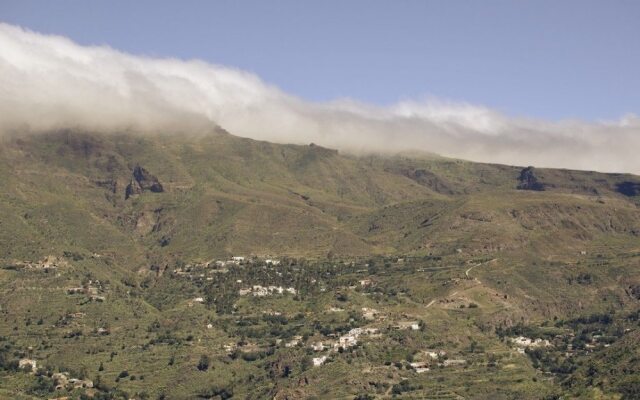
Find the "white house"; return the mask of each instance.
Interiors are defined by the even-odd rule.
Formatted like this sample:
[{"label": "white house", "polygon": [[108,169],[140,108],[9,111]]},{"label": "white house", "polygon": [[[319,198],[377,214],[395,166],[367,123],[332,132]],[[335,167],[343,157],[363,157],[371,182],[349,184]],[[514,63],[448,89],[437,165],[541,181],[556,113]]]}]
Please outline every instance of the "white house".
[{"label": "white house", "polygon": [[414,368],[417,373],[423,373],[429,371],[429,367],[427,363],[423,362],[414,362],[410,363],[411,367]]},{"label": "white house", "polygon": [[32,373],[37,371],[37,362],[36,360],[24,358],[19,360],[19,369],[30,369]]},{"label": "white house", "polygon": [[313,358],[312,361],[314,366],[320,366],[325,363],[326,359],[327,361],[327,357],[325,354],[324,356]]},{"label": "white house", "polygon": [[375,309],[364,307],[362,309],[363,318],[367,320],[374,320],[378,314],[378,311]]},{"label": "white house", "polygon": [[518,347],[524,347],[522,348],[531,347],[546,347],[551,345],[549,341],[545,339],[544,340],[539,338],[537,339],[533,339],[521,336],[510,339],[514,345]]},{"label": "white house", "polygon": [[290,348],[295,346],[299,344],[303,336],[294,336],[293,339],[285,344],[285,347]]}]

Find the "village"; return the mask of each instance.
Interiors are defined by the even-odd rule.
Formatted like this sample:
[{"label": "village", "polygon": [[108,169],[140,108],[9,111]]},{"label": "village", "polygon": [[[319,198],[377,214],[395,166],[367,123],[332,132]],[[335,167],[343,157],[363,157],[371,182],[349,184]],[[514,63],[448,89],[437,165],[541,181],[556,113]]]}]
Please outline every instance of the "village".
[{"label": "village", "polygon": [[[206,285],[226,275],[225,281],[237,288],[236,299],[246,296],[261,298],[273,296],[296,296],[303,292],[312,292],[323,293],[329,290],[338,292],[337,298],[348,297],[343,294],[353,290],[359,293],[376,292],[376,280],[367,277],[344,279],[335,279],[340,275],[359,276],[366,275],[373,262],[355,261],[341,263],[341,268],[337,269],[335,264],[325,266],[321,273],[309,267],[305,272],[312,276],[305,279],[293,278],[289,275],[301,273],[302,268],[270,258],[248,258],[241,256],[235,256],[227,260],[215,260],[205,263],[187,265],[173,270],[176,276]],[[364,342],[379,341],[392,332],[411,331],[418,332],[428,329],[424,321],[412,318],[408,315],[391,315],[372,307],[360,307],[358,314],[362,325],[353,327],[342,333],[329,331],[308,336],[296,335],[287,340],[276,338],[275,344],[286,349],[305,348],[312,352],[311,363],[313,367],[321,367],[339,355],[361,346]],[[431,368],[462,367],[468,362],[463,358],[449,358],[446,351],[439,349],[426,349],[416,354],[415,359],[406,365],[418,374],[428,372]],[[230,356],[238,353],[245,355],[266,350],[257,343],[245,342],[231,342],[222,346],[225,353]],[[335,304],[328,307],[324,312],[330,314],[347,314],[346,310]],[[287,282],[308,283],[311,288],[305,288],[270,284],[276,281],[280,283]],[[206,296],[190,299],[189,304],[206,304]],[[394,259],[395,264],[406,269],[405,258]],[[261,311],[271,316],[283,316],[279,311]],[[207,322],[206,329],[212,329],[213,325]]]},{"label": "village", "polygon": [[[135,286],[128,282],[111,282],[95,275],[74,272],[74,261],[49,257],[36,267],[25,267],[16,271],[41,279],[52,279],[45,269],[56,272],[60,285],[55,290],[71,303],[56,319],[42,325],[50,336],[67,343],[92,343],[86,351],[94,351],[108,341],[121,341],[123,353],[132,351],[142,355],[160,351],[171,353],[183,348],[189,355],[187,370],[207,371],[210,365],[237,363],[255,364],[275,375],[307,371],[322,375],[346,362],[354,365],[381,385],[381,393],[400,392],[418,386],[405,386],[404,381],[494,369],[530,363],[542,373],[565,370],[574,361],[566,361],[560,366],[553,364],[554,359],[573,360],[611,345],[613,338],[604,315],[594,319],[600,329],[592,328],[587,335],[580,333],[581,322],[535,329],[516,325],[499,332],[495,338],[480,343],[461,337],[447,337],[441,318],[444,313],[461,327],[487,305],[460,293],[481,286],[480,281],[469,274],[473,267],[492,260],[467,260],[457,254],[453,262],[431,257],[394,257],[312,260],[267,256],[236,256],[204,262],[178,262],[156,275],[156,286]],[[16,364],[25,374],[45,376],[57,392],[66,393],[101,390],[104,385],[99,380],[65,368],[51,369],[50,362],[35,350],[20,352]],[[148,301],[160,310],[164,306],[173,317],[122,329],[117,317],[108,322],[100,319],[100,310],[122,301],[126,304],[138,304],[136,313],[141,316],[146,312],[140,301]],[[117,385],[130,378],[118,378],[127,368],[109,369],[110,362],[120,357],[114,350],[104,363],[110,374],[109,383]],[[415,281],[428,288],[428,297],[421,299],[411,289]],[[181,334],[169,333],[169,327],[183,319],[189,322],[181,327]],[[506,298],[497,291],[490,291],[491,301],[500,305]],[[207,362],[196,362],[199,357]]]}]

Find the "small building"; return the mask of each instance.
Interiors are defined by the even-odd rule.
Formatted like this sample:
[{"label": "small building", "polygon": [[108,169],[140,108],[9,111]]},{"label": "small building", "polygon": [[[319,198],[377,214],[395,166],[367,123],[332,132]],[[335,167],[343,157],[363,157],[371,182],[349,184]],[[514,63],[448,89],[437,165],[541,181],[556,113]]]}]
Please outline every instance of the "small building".
[{"label": "small building", "polygon": [[302,336],[294,336],[293,339],[285,344],[285,347],[290,348],[295,346],[299,344],[302,338]]},{"label": "small building", "polygon": [[369,320],[374,320],[378,316],[378,312],[376,309],[364,307],[362,309],[362,314],[364,319]]},{"label": "small building", "polygon": [[392,328],[396,330],[407,330],[409,329],[414,330],[418,330],[420,329],[420,325],[418,321],[403,321],[399,322],[395,325]]},{"label": "small building", "polygon": [[445,367],[452,366],[466,365],[466,360],[462,359],[447,359],[449,360],[444,360],[443,364]]},{"label": "small building", "polygon": [[34,373],[37,371],[37,361],[33,359],[30,359],[24,358],[19,360],[19,364],[18,365],[19,369],[28,370],[29,370]]},{"label": "small building", "polygon": [[81,287],[74,287],[72,288],[66,288],[67,294],[81,294],[85,293],[85,288]]},{"label": "small building", "polygon": [[238,347],[236,343],[231,343],[223,345],[223,348],[228,355],[232,354],[237,348]]},{"label": "small building", "polygon": [[423,373],[429,371],[429,365],[425,362],[413,362],[409,365],[418,373]]},{"label": "small building", "polygon": [[546,347],[552,345],[548,340],[539,338],[535,339],[519,336],[510,340],[515,346],[524,348],[531,347]]},{"label": "small building", "polygon": [[442,350],[435,351],[433,350],[428,350],[424,352],[427,356],[434,360],[446,355],[446,352]]},{"label": "small building", "polygon": [[328,357],[325,354],[324,356],[318,357],[312,359],[313,365],[315,367],[323,365],[326,361]]},{"label": "small building", "polygon": [[86,379],[82,380],[84,379],[71,378],[68,382],[72,385],[74,389],[79,388],[93,388],[93,381]]}]

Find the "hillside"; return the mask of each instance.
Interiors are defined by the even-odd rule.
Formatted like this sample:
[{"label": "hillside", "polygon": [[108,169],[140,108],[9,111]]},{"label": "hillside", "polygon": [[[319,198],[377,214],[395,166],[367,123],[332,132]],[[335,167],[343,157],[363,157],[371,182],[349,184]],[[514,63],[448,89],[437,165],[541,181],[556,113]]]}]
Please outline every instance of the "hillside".
[{"label": "hillside", "polygon": [[[637,380],[605,375],[590,379],[591,364],[600,371],[620,362],[625,371],[637,371],[638,358],[624,352],[637,340],[640,287],[640,176],[474,163],[431,155],[353,156],[315,145],[281,145],[236,137],[220,129],[207,135],[140,135],[125,133],[102,135],[71,130],[0,138],[0,398],[43,398],[92,396],[96,398],[439,398],[553,398],[562,394],[575,397],[632,398],[638,391]],[[64,371],[69,379],[91,379],[93,388],[58,385]],[[549,345],[518,345],[519,336],[549,341]],[[18,360],[37,360],[39,368],[19,370]]]},{"label": "hillside", "polygon": [[[634,239],[640,235],[640,221],[637,205],[640,198],[639,177],[574,171],[540,170],[530,173],[543,190],[527,190],[532,184],[522,179],[522,168],[471,163],[434,157],[422,159],[345,156],[318,146],[278,145],[234,137],[223,132],[197,137],[112,135],[102,136],[68,132],[4,140],[1,156],[3,236],[0,246],[11,250],[4,258],[37,258],[71,249],[93,253],[123,250],[129,260],[150,253],[162,257],[209,258],[234,254],[324,256],[329,252],[342,255],[389,254],[398,252],[446,254],[460,248],[473,252],[526,247],[584,247],[603,238]],[[138,165],[161,183],[160,192],[141,188],[127,200],[126,190]]]}]

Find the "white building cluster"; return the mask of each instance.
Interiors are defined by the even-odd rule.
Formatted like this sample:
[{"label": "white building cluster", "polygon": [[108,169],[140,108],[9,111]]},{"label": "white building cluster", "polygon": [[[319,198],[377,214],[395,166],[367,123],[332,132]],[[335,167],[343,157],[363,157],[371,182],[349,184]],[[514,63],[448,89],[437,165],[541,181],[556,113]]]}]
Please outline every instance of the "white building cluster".
[{"label": "white building cluster", "polygon": [[283,294],[287,293],[295,295],[297,293],[296,289],[292,287],[284,288],[281,286],[268,286],[254,285],[249,288],[244,288],[239,290],[239,295],[244,296],[250,294],[257,297],[262,297],[271,295],[276,294]]}]

